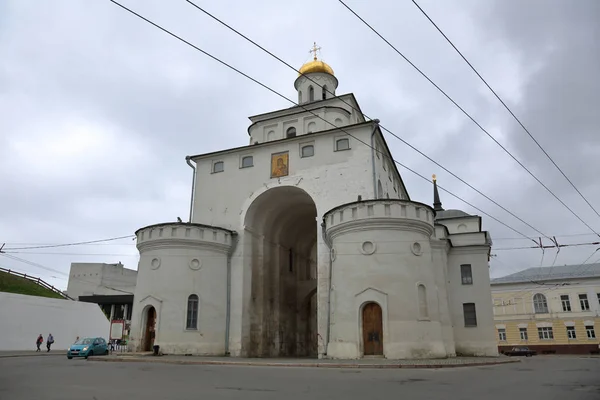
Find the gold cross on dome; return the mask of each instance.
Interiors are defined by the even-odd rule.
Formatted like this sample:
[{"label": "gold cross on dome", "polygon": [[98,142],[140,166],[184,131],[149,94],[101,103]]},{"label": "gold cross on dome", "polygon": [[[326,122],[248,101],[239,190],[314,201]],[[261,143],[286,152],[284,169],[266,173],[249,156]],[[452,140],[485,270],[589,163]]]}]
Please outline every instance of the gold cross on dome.
[{"label": "gold cross on dome", "polygon": [[314,60],[316,61],[317,59],[317,51],[322,49],[320,48],[322,47],[317,47],[316,43],[315,41],[312,48],[309,52],[309,53],[313,53]]}]

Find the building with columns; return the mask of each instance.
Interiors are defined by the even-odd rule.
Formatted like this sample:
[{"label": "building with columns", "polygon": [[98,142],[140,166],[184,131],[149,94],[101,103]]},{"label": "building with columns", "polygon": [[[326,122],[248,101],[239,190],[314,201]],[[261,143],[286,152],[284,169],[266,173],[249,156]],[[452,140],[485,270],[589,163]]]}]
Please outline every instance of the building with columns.
[{"label": "building with columns", "polygon": [[136,232],[140,257],[129,341],[131,350],[148,352],[156,344],[165,354],[229,355],[235,357],[317,356],[321,358],[355,359],[367,356],[382,356],[390,359],[451,357],[456,355],[497,356],[488,266],[491,238],[481,227],[481,218],[456,210],[443,210],[434,180],[434,207],[411,199],[376,120],[366,121],[353,94],[337,94],[338,81],[331,67],[316,57],[301,67],[294,83],[299,105],[250,117],[248,146],[185,157],[194,172],[189,222],[165,222],[141,228]]}]

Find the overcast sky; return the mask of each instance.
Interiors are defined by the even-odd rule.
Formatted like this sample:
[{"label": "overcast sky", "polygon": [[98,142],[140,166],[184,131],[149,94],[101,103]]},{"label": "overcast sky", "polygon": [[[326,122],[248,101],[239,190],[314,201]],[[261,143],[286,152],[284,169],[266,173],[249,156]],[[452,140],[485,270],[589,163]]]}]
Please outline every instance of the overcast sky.
[{"label": "overcast sky", "polygon": [[[130,235],[141,226],[188,217],[192,174],[184,156],[247,145],[248,116],[289,107],[285,101],[105,0],[7,0],[0,2],[0,244],[6,241],[6,248],[83,241]],[[299,69],[308,59],[313,40],[322,47],[321,57],[332,66],[340,83],[337,94],[354,92],[363,111],[547,235],[556,236],[560,243],[590,242],[599,239],[579,221],[410,66],[337,1],[222,0],[197,2]],[[594,206],[599,210],[600,98],[600,2],[596,0],[489,0],[419,1],[421,5],[495,89]],[[348,4],[435,81],[599,233],[600,220],[410,0],[346,0]],[[183,1],[123,0],[123,3],[293,99],[295,73]],[[28,250],[11,254],[48,269],[1,256],[0,266],[29,273],[65,289],[70,262],[119,262],[136,270],[138,258],[134,240],[126,239],[97,245]],[[486,216],[482,224],[494,239],[492,277],[554,262],[555,250],[547,250],[543,260],[541,250],[501,250],[532,244]],[[392,137],[386,137],[395,158],[426,176],[436,173],[440,185],[527,235],[539,235]],[[432,185],[402,168],[401,172],[412,200],[432,204]],[[562,248],[555,265],[582,263],[597,247],[593,246]],[[441,191],[443,207],[482,213]]]}]

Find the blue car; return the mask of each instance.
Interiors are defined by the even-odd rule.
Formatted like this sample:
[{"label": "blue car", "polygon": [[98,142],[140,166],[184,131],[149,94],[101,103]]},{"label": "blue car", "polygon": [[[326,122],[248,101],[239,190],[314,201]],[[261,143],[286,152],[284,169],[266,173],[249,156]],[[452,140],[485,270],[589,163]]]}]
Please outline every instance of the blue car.
[{"label": "blue car", "polygon": [[71,359],[74,357],[83,357],[87,359],[89,356],[96,355],[108,355],[109,353],[107,342],[103,338],[99,337],[93,338],[84,338],[77,341],[72,345],[70,347],[67,352],[67,358]]}]

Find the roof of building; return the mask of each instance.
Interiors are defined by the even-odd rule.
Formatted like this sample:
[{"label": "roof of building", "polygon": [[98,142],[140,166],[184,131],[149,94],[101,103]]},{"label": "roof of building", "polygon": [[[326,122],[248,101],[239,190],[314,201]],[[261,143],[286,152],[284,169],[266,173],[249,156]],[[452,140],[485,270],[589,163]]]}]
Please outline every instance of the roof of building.
[{"label": "roof of building", "polygon": [[491,280],[491,285],[498,284],[515,283],[548,281],[559,280],[577,279],[595,277],[600,277],[600,263],[589,264],[569,265],[550,267],[536,267],[527,269],[507,276],[496,278]]},{"label": "roof of building", "polygon": [[448,209],[450,210],[446,210],[436,211],[436,220],[452,218],[465,217],[470,217],[474,216],[463,211],[454,209]]}]

